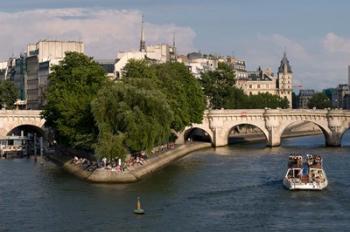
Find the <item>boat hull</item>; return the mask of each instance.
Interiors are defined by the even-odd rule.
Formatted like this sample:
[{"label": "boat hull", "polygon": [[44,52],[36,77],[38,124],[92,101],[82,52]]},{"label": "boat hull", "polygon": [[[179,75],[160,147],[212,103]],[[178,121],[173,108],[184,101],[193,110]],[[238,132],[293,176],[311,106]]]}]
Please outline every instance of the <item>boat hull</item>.
[{"label": "boat hull", "polygon": [[311,190],[318,191],[322,190],[328,186],[328,181],[326,180],[325,182],[319,183],[314,182],[310,183],[309,182],[307,183],[297,182],[290,179],[284,178],[283,183],[283,184],[287,189],[292,190]]}]

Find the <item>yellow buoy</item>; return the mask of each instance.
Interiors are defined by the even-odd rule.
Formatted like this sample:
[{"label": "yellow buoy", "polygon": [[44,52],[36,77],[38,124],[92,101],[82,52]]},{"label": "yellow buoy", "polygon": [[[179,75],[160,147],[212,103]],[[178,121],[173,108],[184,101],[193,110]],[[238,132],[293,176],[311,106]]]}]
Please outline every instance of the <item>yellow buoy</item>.
[{"label": "yellow buoy", "polygon": [[141,207],[140,197],[137,197],[137,201],[136,208],[134,211],[135,214],[144,214],[144,211]]}]

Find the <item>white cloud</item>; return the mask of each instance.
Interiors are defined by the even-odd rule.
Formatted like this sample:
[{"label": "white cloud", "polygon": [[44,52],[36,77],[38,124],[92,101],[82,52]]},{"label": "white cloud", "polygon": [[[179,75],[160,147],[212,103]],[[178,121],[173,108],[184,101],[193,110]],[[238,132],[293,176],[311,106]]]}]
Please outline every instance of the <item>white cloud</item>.
[{"label": "white cloud", "polygon": [[329,32],[325,37],[322,42],[325,49],[330,52],[337,52],[350,53],[350,39],[344,38],[332,32]]},{"label": "white cloud", "polygon": [[288,38],[280,34],[273,34],[271,35],[258,35],[258,39],[260,42],[269,44],[275,51],[280,53],[285,50],[293,57],[297,57],[299,59],[305,60],[309,60],[310,56],[305,49],[303,45],[296,41]]},{"label": "white cloud", "polygon": [[[10,13],[0,12],[0,42],[2,45],[0,48],[0,57],[5,58],[9,56],[12,52],[17,53],[24,50],[27,44],[35,42],[42,39],[49,39],[80,40],[84,41],[87,53],[92,56],[108,58],[114,58],[119,50],[137,49],[139,44],[141,12],[137,11],[100,9],[64,8],[65,9],[32,10]],[[183,52],[193,50],[193,41],[196,34],[191,28],[177,26],[173,24],[164,25],[148,23],[146,20],[145,27],[146,44],[163,43],[171,43],[173,32],[176,32],[176,40],[178,49]]]},{"label": "white cloud", "polygon": [[253,69],[260,65],[264,67],[271,67],[275,72],[280,64],[284,48],[286,49],[288,58],[292,67],[294,80],[296,91],[301,84],[303,88],[309,88],[319,90],[326,88],[335,87],[339,84],[347,82],[347,67],[350,63],[350,40],[338,36],[333,33],[328,33],[323,37],[303,39],[292,39],[280,34],[260,34],[250,40],[241,49],[242,58],[247,60],[247,63],[250,69]]}]

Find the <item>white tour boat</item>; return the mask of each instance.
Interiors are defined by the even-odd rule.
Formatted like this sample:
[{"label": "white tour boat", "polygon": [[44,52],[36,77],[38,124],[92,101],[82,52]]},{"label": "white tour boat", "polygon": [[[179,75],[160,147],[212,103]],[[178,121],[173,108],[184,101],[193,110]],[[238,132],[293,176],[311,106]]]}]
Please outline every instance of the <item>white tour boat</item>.
[{"label": "white tour boat", "polygon": [[284,186],[290,190],[321,190],[327,187],[328,183],[327,177],[322,165],[322,160],[321,156],[317,155],[308,155],[304,158],[300,155],[290,155],[288,162],[288,169],[283,181]]}]

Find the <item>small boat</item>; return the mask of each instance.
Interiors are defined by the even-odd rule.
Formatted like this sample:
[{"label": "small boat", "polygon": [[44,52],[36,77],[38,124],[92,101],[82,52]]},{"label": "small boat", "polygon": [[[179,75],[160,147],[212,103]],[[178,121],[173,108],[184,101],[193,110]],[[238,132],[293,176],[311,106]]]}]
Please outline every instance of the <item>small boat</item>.
[{"label": "small boat", "polygon": [[321,156],[317,155],[313,155],[307,154],[306,157],[299,155],[290,155],[288,161],[288,169],[286,174],[283,180],[283,183],[286,188],[290,190],[321,190],[327,187],[328,183],[327,177],[322,164],[322,160]]}]

